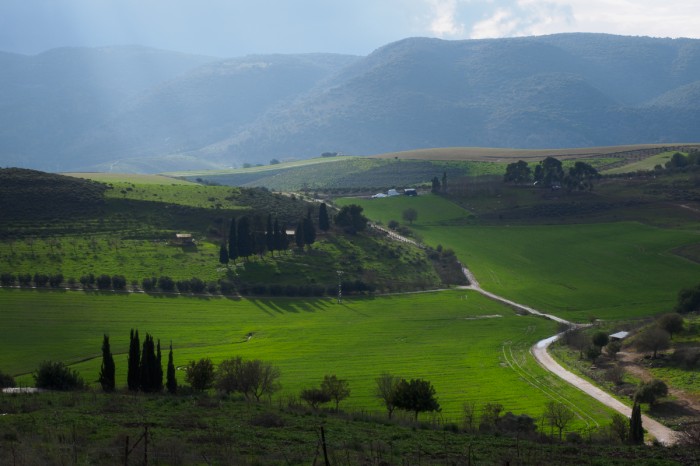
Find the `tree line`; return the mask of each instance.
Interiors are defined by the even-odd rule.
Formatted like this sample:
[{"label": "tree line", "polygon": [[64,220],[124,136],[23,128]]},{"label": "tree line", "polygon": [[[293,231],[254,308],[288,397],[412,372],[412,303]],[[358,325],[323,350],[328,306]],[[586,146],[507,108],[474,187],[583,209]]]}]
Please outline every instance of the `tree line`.
[{"label": "tree line", "polygon": [[538,186],[554,189],[565,187],[567,191],[592,190],[594,181],[600,178],[598,171],[593,167],[585,162],[577,161],[565,172],[561,161],[553,157],[549,156],[538,163],[533,171],[528,163],[522,160],[507,165],[503,179],[505,183],[524,184],[532,183]]}]

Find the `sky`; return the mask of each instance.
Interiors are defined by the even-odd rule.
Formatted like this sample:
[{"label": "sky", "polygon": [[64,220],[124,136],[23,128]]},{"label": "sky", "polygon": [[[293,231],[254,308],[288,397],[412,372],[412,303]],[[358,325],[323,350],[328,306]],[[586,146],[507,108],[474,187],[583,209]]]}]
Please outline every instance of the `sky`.
[{"label": "sky", "polygon": [[184,52],[224,57],[232,57],[262,53],[296,53],[327,52],[366,55],[385,44],[408,37],[420,36],[447,39],[473,39],[540,35],[564,32],[598,32],[636,36],[700,38],[700,1],[696,0],[0,0],[0,51],[33,55],[56,47],[79,46],[141,45]]}]

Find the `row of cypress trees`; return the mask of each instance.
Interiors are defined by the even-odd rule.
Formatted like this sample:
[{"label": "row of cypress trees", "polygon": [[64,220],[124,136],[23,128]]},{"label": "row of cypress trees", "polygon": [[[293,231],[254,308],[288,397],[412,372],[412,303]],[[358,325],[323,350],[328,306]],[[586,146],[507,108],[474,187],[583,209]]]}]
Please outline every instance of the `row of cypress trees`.
[{"label": "row of cypress trees", "polygon": [[[155,341],[153,337],[147,333],[142,347],[141,345],[138,330],[131,329],[128,360],[127,381],[127,386],[130,391],[141,391],[150,393],[163,391],[163,377],[162,360],[160,340]],[[116,367],[110,347],[109,337],[106,333],[103,337],[102,352],[102,363],[98,381],[105,392],[113,392],[116,387],[115,373]],[[177,383],[173,359],[172,342],[169,349],[165,387],[169,393],[177,393]]]}]

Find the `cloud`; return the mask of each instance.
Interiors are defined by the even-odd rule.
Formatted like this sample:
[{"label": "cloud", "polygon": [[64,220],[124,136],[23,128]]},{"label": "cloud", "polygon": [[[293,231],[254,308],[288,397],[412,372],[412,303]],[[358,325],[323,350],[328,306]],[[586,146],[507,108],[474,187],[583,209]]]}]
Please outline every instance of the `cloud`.
[{"label": "cloud", "polygon": [[429,0],[429,6],[431,10],[431,19],[429,29],[431,33],[438,37],[445,38],[450,38],[459,37],[463,35],[465,31],[465,26],[458,21],[457,17],[459,4],[458,0]]},{"label": "cloud", "polygon": [[700,3],[695,0],[680,0],[661,2],[654,0],[517,0],[510,2],[492,2],[493,7],[484,18],[471,26],[469,36],[475,38],[539,35],[566,32],[598,32],[627,35],[644,35],[660,37],[700,37],[700,30],[697,26],[700,15]]}]

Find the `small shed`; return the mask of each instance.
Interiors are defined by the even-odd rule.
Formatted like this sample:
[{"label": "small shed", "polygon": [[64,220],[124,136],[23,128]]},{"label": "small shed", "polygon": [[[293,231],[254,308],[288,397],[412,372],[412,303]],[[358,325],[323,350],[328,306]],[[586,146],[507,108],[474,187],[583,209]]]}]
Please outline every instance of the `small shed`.
[{"label": "small shed", "polygon": [[406,188],[408,189],[404,189],[404,194],[408,196],[417,196],[418,194],[415,188]]},{"label": "small shed", "polygon": [[620,331],[613,334],[609,335],[609,339],[612,341],[620,341],[624,340],[628,335],[629,337],[629,332],[625,331]]},{"label": "small shed", "polygon": [[174,236],[176,236],[174,243],[177,245],[184,246],[192,245],[194,244],[194,240],[192,236],[192,234],[186,233],[178,233]]}]

